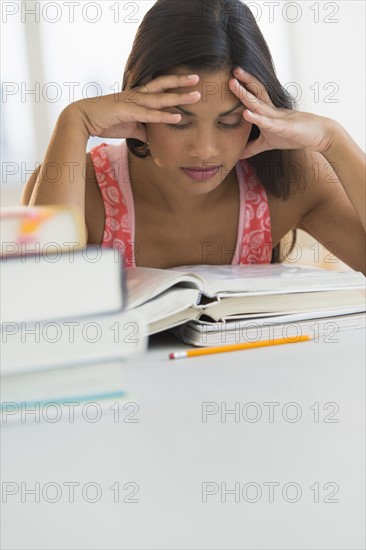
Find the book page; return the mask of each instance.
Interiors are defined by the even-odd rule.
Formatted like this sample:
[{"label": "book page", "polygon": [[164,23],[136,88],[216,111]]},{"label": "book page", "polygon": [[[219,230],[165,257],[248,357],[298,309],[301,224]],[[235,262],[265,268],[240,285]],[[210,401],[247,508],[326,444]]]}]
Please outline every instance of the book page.
[{"label": "book page", "polygon": [[196,289],[188,288],[174,287],[162,293],[153,300],[146,302],[134,310],[141,315],[147,320],[149,334],[170,328],[176,325],[199,317],[201,311],[196,308],[197,297],[199,291]]},{"label": "book page", "polygon": [[365,288],[365,278],[362,273],[353,271],[341,272],[331,271],[319,268],[301,265],[275,264],[251,264],[249,265],[206,265],[180,266],[171,270],[197,273],[206,280],[205,293],[211,295],[236,293],[243,294],[250,292],[267,293],[278,293],[319,291],[343,288]]},{"label": "book page", "polygon": [[[137,307],[146,302],[151,300],[168,289],[178,285],[184,287],[192,288],[198,291],[204,288],[205,284],[204,280],[199,274],[191,273],[183,273],[167,269],[162,269],[139,267],[134,268],[129,268],[125,270],[127,289],[127,309],[131,309]],[[197,300],[199,297],[200,293],[196,292]],[[188,302],[187,306],[191,305]]]},{"label": "book page", "polygon": [[202,313],[208,315],[216,321],[227,319],[232,316],[239,317],[243,314],[251,313],[253,316],[259,313],[274,313],[286,311],[288,313],[304,311],[324,311],[333,308],[359,306],[363,312],[366,310],[365,299],[361,290],[332,290],[334,291],[316,292],[307,292],[265,295],[248,296],[244,295],[240,297],[228,297],[215,303],[211,303],[202,308]]},{"label": "book page", "polygon": [[286,338],[308,334],[312,336],[316,342],[322,334],[327,337],[328,342],[338,341],[338,331],[364,329],[366,325],[366,318],[364,313],[343,314],[334,310],[330,316],[312,315],[306,316],[302,313],[298,315],[294,314],[279,317],[275,316],[255,322],[251,321],[236,321],[224,323],[207,323],[200,321],[191,321],[182,326],[176,327],[173,331],[177,337],[187,344],[198,346],[210,346],[244,342],[252,342],[277,338]]}]

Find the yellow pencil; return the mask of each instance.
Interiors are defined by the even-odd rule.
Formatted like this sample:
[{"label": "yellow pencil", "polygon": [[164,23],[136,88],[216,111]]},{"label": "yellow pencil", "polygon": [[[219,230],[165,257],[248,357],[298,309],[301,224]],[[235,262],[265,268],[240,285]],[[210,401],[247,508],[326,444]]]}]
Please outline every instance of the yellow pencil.
[{"label": "yellow pencil", "polygon": [[303,335],[301,336],[297,336],[293,338],[279,338],[271,340],[261,340],[263,341],[241,343],[219,346],[195,349],[191,349],[186,351],[182,351],[174,352],[169,354],[169,359],[175,359],[199,356],[204,355],[221,353],[240,350],[257,348],[262,347],[293,343],[308,341],[313,338],[309,335]]}]

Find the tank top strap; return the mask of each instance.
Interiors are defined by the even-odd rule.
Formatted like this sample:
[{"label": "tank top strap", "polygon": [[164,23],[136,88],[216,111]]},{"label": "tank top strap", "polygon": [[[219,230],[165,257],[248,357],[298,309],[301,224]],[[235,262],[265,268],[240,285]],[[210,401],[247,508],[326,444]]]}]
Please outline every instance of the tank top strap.
[{"label": "tank top strap", "polygon": [[[124,140],[120,145],[109,145],[102,143],[91,149],[90,154],[95,170],[97,180],[103,200],[105,212],[105,223],[102,246],[116,248],[122,253],[125,267],[135,267],[135,247],[134,243],[135,227],[134,207],[131,186],[128,162],[127,144]],[[240,207],[238,226],[238,235],[236,249],[232,263],[237,264],[270,263],[272,254],[272,240],[270,214],[267,194],[263,185],[254,170],[246,160],[239,160],[236,166],[239,187]]]},{"label": "tank top strap", "polygon": [[264,187],[252,166],[244,159],[238,162],[238,175],[240,190],[241,201],[240,208],[240,219],[239,226],[242,226],[241,240],[238,257],[239,258],[238,264],[253,264],[270,263],[272,255],[272,239],[270,214],[267,194]]},{"label": "tank top strap", "polygon": [[105,212],[105,222],[102,247],[114,248],[120,251],[123,257],[125,267],[135,267],[134,234],[134,211],[128,164],[127,147],[123,141],[120,145],[110,145],[102,143],[89,150],[94,167],[97,181],[103,200]]}]

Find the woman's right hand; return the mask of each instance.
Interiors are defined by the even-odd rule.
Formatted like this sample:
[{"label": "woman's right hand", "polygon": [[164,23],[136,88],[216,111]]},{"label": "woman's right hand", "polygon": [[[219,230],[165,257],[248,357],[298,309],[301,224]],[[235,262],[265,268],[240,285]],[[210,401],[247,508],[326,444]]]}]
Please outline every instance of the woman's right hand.
[{"label": "woman's right hand", "polygon": [[195,86],[200,78],[196,75],[194,79],[189,79],[187,75],[163,75],[146,83],[149,93],[147,93],[143,85],[132,89],[113,94],[80,100],[69,105],[66,110],[77,111],[81,116],[86,133],[90,136],[96,136],[106,138],[134,138],[144,142],[149,141],[144,123],[166,123],[176,124],[181,120],[181,115],[162,111],[161,109],[178,105],[194,103],[200,99],[200,93],[195,91],[193,96],[186,93],[170,93],[165,90],[184,87]]}]

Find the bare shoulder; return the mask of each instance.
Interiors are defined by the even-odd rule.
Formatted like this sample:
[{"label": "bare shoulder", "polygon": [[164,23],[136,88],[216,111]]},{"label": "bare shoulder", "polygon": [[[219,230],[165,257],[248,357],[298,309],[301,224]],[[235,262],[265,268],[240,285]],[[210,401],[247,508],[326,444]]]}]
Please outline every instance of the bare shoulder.
[{"label": "bare shoulder", "polygon": [[292,191],[295,202],[301,204],[301,217],[300,224],[303,219],[321,203],[328,198],[330,190],[337,192],[343,188],[334,171],[334,166],[330,163],[319,153],[312,151],[302,150],[287,151],[288,164],[293,170],[297,182]]},{"label": "bare shoulder", "polygon": [[275,216],[277,214],[290,220],[286,225],[291,225],[290,229],[299,228],[304,218],[318,205],[329,197],[329,193],[331,189],[334,191],[335,186],[340,189],[342,186],[337,177],[332,167],[320,153],[304,150],[290,150],[284,152],[284,169],[286,178],[290,181],[289,193],[286,199],[269,196],[269,202]]},{"label": "bare shoulder", "polygon": [[97,180],[94,167],[90,153],[87,153],[86,157],[85,184],[85,221],[88,231],[88,244],[101,244],[103,239],[105,219],[104,203]]},{"label": "bare shoulder", "polygon": [[284,151],[284,172],[290,183],[288,196],[285,198],[281,198],[268,194],[268,200],[270,212],[272,233],[272,239],[274,243],[278,243],[284,236],[292,230],[298,228],[304,216],[310,211],[317,200],[317,191],[311,183],[312,180],[316,180],[312,172],[314,168],[314,159],[306,151],[298,150]]}]

